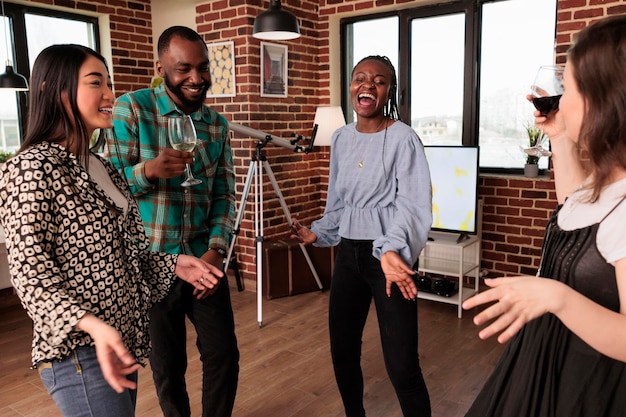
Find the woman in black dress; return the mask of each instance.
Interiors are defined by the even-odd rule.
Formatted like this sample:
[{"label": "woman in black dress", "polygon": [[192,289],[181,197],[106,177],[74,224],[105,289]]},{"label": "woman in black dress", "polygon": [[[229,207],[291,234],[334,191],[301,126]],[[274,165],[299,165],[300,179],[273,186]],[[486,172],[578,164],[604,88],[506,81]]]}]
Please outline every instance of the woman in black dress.
[{"label": "woman in black dress", "polygon": [[601,20],[582,30],[568,52],[564,81],[565,89],[558,111],[545,117],[535,111],[536,123],[550,138],[558,206],[547,225],[538,277],[526,276],[486,280],[490,289],[466,301],[462,307],[470,309],[483,304],[491,304],[474,318],[474,323],[486,326],[478,333],[482,339],[498,334],[498,342],[508,344],[502,357],[466,416],[599,417],[626,416],[626,254],[626,102],[626,16],[616,16]]}]

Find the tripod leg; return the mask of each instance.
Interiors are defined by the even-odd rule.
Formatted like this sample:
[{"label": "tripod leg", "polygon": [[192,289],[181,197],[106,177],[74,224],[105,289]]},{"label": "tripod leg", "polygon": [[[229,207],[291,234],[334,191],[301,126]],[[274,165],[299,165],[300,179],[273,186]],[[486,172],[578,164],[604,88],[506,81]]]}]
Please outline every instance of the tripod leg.
[{"label": "tripod leg", "polygon": [[[234,250],[235,240],[240,231],[240,227],[244,214],[246,205],[253,179],[255,188],[254,203],[255,235],[256,233],[256,260],[257,266],[256,270],[257,276],[257,301],[258,323],[260,328],[262,324],[262,246],[263,239],[262,235],[263,231],[262,223],[262,216],[259,220],[259,215],[262,215],[262,195],[259,203],[259,192],[260,180],[262,173],[262,167],[261,162],[257,159],[252,159],[250,163],[234,226],[233,227],[233,237],[231,241],[227,255],[224,261],[224,272],[226,272],[230,263]],[[234,270],[237,278],[239,275],[239,270],[235,260],[236,269]],[[240,277],[238,280],[238,289],[243,289],[240,285]]]},{"label": "tripod leg", "polygon": [[[275,193],[278,198],[282,208],[287,221],[290,227],[292,226],[292,222],[290,213],[281,191],[280,190],[278,184],[269,164],[267,160],[263,160],[263,165],[268,176],[271,182]],[[305,247],[303,243],[299,243],[300,248],[311,271],[317,283],[319,289],[323,291],[323,286],[314,266]]]},{"label": "tripod leg", "polygon": [[[233,226],[233,234],[227,254],[226,258],[224,260],[224,273],[226,273],[230,264],[230,260],[234,250],[235,241],[240,231],[241,224],[245,210],[245,207],[249,193],[255,168],[255,162],[253,159],[250,163],[246,179],[235,222]],[[238,280],[238,289],[240,283]],[[238,267],[236,271],[238,272]]]},{"label": "tripod leg", "polygon": [[256,246],[256,272],[257,294],[257,316],[259,329],[262,325],[262,287],[263,257],[262,259],[263,227],[263,191],[262,182],[263,166],[261,160],[257,157],[255,169],[255,202],[254,206],[255,218],[255,230],[256,236],[255,240]]}]

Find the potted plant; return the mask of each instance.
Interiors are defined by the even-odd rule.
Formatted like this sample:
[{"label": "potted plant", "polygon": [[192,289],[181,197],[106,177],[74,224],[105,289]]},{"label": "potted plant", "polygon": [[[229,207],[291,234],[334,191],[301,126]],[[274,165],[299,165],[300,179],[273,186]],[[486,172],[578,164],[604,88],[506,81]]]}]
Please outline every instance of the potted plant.
[{"label": "potted plant", "polygon": [[547,137],[544,132],[533,124],[529,123],[525,125],[528,138],[528,147],[523,149],[526,155],[526,163],[524,167],[524,175],[527,177],[538,177],[538,163],[541,156],[549,156],[550,152],[543,148],[543,143]]},{"label": "potted plant", "polygon": [[13,156],[14,156],[14,153],[12,152],[0,151],[0,166],[2,165],[9,159]]}]

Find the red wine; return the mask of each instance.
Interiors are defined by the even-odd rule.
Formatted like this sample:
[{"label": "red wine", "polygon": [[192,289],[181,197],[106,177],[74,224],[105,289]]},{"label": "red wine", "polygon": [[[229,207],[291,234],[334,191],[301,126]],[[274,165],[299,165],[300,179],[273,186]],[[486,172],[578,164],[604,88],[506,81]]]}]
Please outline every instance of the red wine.
[{"label": "red wine", "polygon": [[559,101],[562,95],[556,95],[558,96],[540,97],[533,97],[532,100],[533,104],[540,113],[545,116],[557,110],[559,105]]}]

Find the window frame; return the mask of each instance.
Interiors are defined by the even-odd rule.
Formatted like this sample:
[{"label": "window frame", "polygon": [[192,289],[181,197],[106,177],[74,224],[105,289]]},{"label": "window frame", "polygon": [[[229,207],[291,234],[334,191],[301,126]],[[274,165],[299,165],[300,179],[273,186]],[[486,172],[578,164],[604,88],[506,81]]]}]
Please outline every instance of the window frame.
[{"label": "window frame", "polygon": [[[394,11],[347,17],[340,20],[341,75],[341,104],[344,109],[351,108],[349,94],[350,72],[354,63],[350,62],[352,58],[347,51],[348,44],[351,40],[350,33],[350,25],[354,23],[393,16],[397,16],[399,28],[398,63],[399,69],[407,67],[406,71],[398,70],[398,108],[401,119],[406,121],[411,120],[410,110],[411,106],[411,46],[411,23],[412,19],[463,13],[466,19],[465,32],[463,107],[463,114],[461,146],[479,146],[480,102],[480,83],[481,77],[480,70],[481,56],[480,52],[483,4],[501,2],[509,0],[461,0],[457,2],[422,6]],[[480,173],[523,174],[523,168],[492,167],[484,167],[480,166]],[[557,12],[558,16],[558,1],[556,1]],[[543,168],[540,172],[547,171]]]},{"label": "window frame", "polygon": [[[100,53],[101,48],[100,44],[99,21],[98,17],[53,9],[37,7],[24,4],[9,3],[5,2],[4,5],[5,16],[9,19],[10,30],[8,35],[13,43],[13,49],[14,55],[12,61],[15,71],[25,76],[30,85],[30,60],[26,32],[25,15],[29,14],[78,21],[93,25],[94,31],[95,50]],[[20,139],[23,140],[27,125],[28,103],[28,92],[16,92],[18,120],[18,127],[20,135]]]}]

